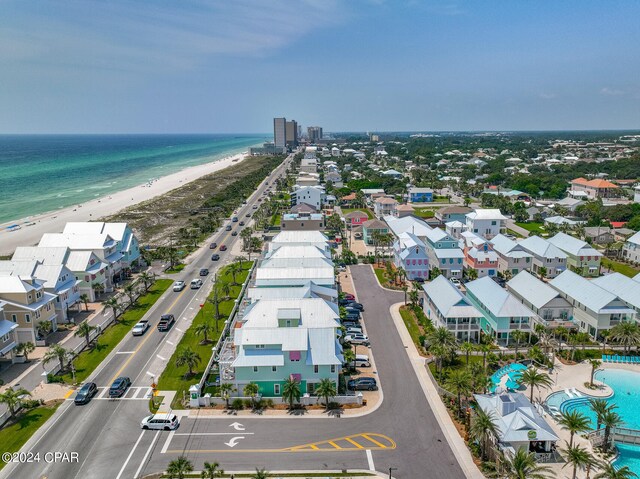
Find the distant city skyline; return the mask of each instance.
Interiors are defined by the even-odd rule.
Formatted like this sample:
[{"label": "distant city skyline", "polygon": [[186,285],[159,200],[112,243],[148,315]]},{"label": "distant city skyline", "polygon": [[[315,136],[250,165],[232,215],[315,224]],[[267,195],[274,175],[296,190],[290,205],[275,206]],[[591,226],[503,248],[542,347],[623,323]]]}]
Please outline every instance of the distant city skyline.
[{"label": "distant city skyline", "polygon": [[141,4],[128,1],[99,2],[41,1],[36,3],[7,0],[0,4],[0,133],[236,133],[272,131],[274,117],[294,118],[304,128],[321,124],[326,132],[357,131],[478,131],[632,130],[640,128],[640,32],[637,26],[640,2],[581,0],[527,2],[431,0],[329,0],[269,1],[251,0]]}]

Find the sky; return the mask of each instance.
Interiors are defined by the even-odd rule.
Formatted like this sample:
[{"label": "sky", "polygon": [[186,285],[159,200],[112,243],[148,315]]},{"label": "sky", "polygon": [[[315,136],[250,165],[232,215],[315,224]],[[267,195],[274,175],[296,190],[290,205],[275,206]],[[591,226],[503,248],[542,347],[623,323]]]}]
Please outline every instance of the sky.
[{"label": "sky", "polygon": [[272,117],[283,116],[305,126],[320,125],[327,131],[388,131],[640,129],[640,2],[633,0],[255,0],[108,1],[76,0],[0,0],[0,133],[272,133]]}]

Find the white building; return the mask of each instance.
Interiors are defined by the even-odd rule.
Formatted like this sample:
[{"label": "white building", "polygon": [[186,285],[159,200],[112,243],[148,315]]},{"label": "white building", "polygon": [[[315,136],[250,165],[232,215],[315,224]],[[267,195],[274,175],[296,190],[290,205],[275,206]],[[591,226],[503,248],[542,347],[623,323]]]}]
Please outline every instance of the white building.
[{"label": "white building", "polygon": [[640,263],[640,232],[637,232],[626,240],[623,246],[622,251],[623,258],[634,263]]},{"label": "white building", "polygon": [[490,239],[499,234],[506,233],[506,222],[507,218],[503,216],[499,209],[476,209],[475,211],[466,215],[466,230],[482,236],[487,239]]},{"label": "white building", "polygon": [[296,189],[291,196],[291,205],[297,205],[304,203],[312,206],[318,210],[321,210],[325,200],[326,196],[324,188],[320,186],[303,186]]}]

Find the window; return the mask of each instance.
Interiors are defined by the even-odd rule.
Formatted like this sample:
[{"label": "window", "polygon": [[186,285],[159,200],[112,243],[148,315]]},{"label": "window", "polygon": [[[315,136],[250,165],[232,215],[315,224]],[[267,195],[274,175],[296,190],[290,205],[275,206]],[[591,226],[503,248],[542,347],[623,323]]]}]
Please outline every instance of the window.
[{"label": "window", "polygon": [[16,314],[12,314],[12,321],[15,323],[17,323],[17,316]]},{"label": "window", "polygon": [[493,226],[497,225],[496,224],[496,221],[492,221],[491,224]]},{"label": "window", "polygon": [[265,347],[265,345],[263,344],[259,344],[254,347],[257,349],[264,349]]},{"label": "window", "polygon": [[335,365],[331,365],[330,367],[330,371],[331,373],[335,373],[336,371],[336,367]]},{"label": "window", "polygon": [[258,372],[258,366],[254,366],[253,368],[253,372],[256,373]]},{"label": "window", "polygon": [[25,319],[26,323],[30,323],[31,322],[31,318],[29,314],[25,314]]},{"label": "window", "polygon": [[280,395],[280,384],[274,384],[274,395]]},{"label": "window", "polygon": [[277,372],[277,366],[272,366],[272,372]]},{"label": "window", "polygon": [[446,259],[442,259],[442,263],[443,265],[446,264]]},{"label": "window", "polygon": [[314,365],[314,372],[315,374],[319,373],[319,367],[318,365]]}]

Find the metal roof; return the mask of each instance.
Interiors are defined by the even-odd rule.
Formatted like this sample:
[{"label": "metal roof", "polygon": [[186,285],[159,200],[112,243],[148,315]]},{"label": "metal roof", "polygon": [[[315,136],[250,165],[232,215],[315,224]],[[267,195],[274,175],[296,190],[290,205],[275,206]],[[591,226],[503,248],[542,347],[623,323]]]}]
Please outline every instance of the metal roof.
[{"label": "metal roof", "polygon": [[502,288],[494,281],[487,276],[468,283],[466,285],[467,290],[492,313],[495,317],[536,317],[535,313],[521,303],[511,294]]},{"label": "metal roof", "polygon": [[[535,277],[528,272],[523,270],[506,283],[507,289],[518,296],[523,298],[534,306],[539,309],[546,305],[555,298],[561,297],[559,292],[544,282]],[[571,305],[567,303],[569,307]]]},{"label": "metal roof", "polygon": [[587,243],[579,239],[561,232],[548,239],[548,242],[556,246],[561,250],[574,256],[588,256],[603,257],[602,253],[596,250]]},{"label": "metal roof", "polygon": [[640,282],[639,282],[620,273],[615,272],[593,279],[591,282],[595,284],[617,296],[625,302],[636,308],[640,309]]},{"label": "metal roof", "polygon": [[613,302],[620,299],[616,295],[608,291],[601,287],[596,283],[588,280],[570,270],[566,270],[548,283],[554,288],[579,302],[593,311],[600,312],[606,308]]},{"label": "metal roof", "polygon": [[401,218],[397,218],[394,216],[388,215],[383,218],[393,233],[397,236],[399,236],[403,233],[408,232],[420,237],[424,236],[433,229],[424,221],[412,216],[406,216]]},{"label": "metal roof", "polygon": [[471,318],[474,317],[478,318],[483,316],[481,312],[448,280],[441,274],[432,281],[422,286],[425,293],[444,318],[450,318],[467,317]]},{"label": "metal roof", "polygon": [[533,255],[545,258],[559,258],[566,259],[567,255],[555,245],[544,239],[538,236],[531,236],[517,243],[520,245]]},{"label": "metal roof", "polygon": [[246,311],[243,320],[246,324],[242,327],[259,328],[267,328],[278,327],[278,319],[293,319],[300,318],[301,327],[312,328],[339,327],[338,319],[339,315],[338,306],[321,298],[287,298],[285,299],[261,299],[252,304],[250,310]]}]

